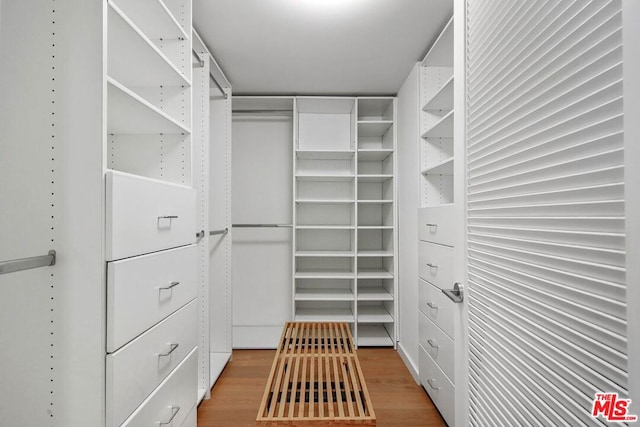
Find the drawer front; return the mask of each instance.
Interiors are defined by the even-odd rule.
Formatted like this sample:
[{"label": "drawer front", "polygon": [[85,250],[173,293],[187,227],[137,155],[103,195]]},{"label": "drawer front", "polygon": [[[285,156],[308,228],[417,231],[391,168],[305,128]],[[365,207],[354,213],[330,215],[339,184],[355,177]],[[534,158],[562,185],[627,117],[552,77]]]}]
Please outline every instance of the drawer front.
[{"label": "drawer front", "polygon": [[450,247],[421,241],[419,244],[419,274],[421,278],[442,289],[453,289],[453,249]]},{"label": "drawer front", "polygon": [[161,423],[166,423],[172,418],[171,426],[180,426],[187,418],[197,401],[197,347],[180,364],[153,392],[121,426],[126,427],[140,427],[157,426]]},{"label": "drawer front", "polygon": [[111,353],[186,304],[197,296],[197,245],[192,245],[184,247],[114,262],[107,263],[107,351]]},{"label": "drawer front", "polygon": [[454,322],[454,314],[456,309],[456,305],[442,293],[440,289],[428,283],[419,278],[419,308],[422,313],[445,332],[449,337],[453,338]]},{"label": "drawer front", "polygon": [[421,383],[427,392],[449,426],[455,425],[455,389],[453,384],[447,379],[445,375],[428,354],[425,349],[419,346],[419,374]]},{"label": "drawer front", "polygon": [[455,382],[454,355],[454,341],[449,337],[437,326],[424,315],[425,314],[419,313],[419,343],[426,351],[451,381],[453,383]]},{"label": "drawer front", "polygon": [[194,243],[196,230],[195,198],[197,193],[192,188],[108,170],[106,177],[106,260],[115,260]]},{"label": "drawer front", "polygon": [[419,223],[418,227],[420,240],[452,246],[454,245],[456,217],[454,205],[445,205],[419,209]]},{"label": "drawer front", "polygon": [[197,344],[197,299],[193,301],[116,352],[107,356],[107,395],[106,399],[107,409],[107,426],[119,426],[184,358]]}]

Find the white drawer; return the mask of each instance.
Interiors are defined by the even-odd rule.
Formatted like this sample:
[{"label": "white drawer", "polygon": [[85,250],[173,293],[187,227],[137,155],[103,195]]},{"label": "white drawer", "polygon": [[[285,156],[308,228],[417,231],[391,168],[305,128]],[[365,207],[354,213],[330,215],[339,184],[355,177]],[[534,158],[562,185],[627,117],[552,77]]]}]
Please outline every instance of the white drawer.
[{"label": "white drawer", "polygon": [[194,406],[191,410],[191,411],[187,416],[183,423],[180,427],[197,427],[197,406]]},{"label": "white drawer", "polygon": [[419,240],[426,241],[453,246],[454,244],[456,217],[456,213],[453,205],[443,205],[424,208],[419,209],[418,218]]},{"label": "white drawer", "polygon": [[450,337],[454,338],[454,314],[456,309],[456,304],[452,302],[449,298],[442,293],[440,289],[419,278],[419,309],[424,315],[438,326]]},{"label": "white drawer", "polygon": [[192,245],[180,248],[113,262],[107,263],[107,352],[111,353],[190,301],[197,296],[197,245]]},{"label": "white drawer", "polygon": [[423,314],[419,313],[419,343],[424,348],[434,361],[451,381],[455,383],[454,352],[454,341],[448,336],[437,326]]},{"label": "white drawer", "polygon": [[193,301],[148,331],[116,352],[107,356],[107,379],[106,384],[107,426],[119,426],[135,409],[185,357],[197,344],[197,299]]},{"label": "white drawer", "polygon": [[453,279],[453,250],[451,247],[419,241],[419,274],[421,278],[442,289],[452,289],[454,284]]},{"label": "white drawer", "polygon": [[449,426],[455,426],[455,390],[454,386],[446,377],[442,371],[431,358],[425,350],[420,345],[419,350],[419,374],[421,383],[427,392]]},{"label": "white drawer", "polygon": [[122,425],[122,427],[142,427],[157,426],[161,423],[165,423],[173,417],[172,423],[168,426],[181,426],[196,404],[197,400],[197,347],[183,361],[134,412]]},{"label": "white drawer", "polygon": [[114,171],[106,171],[106,260],[115,260],[194,243],[195,242],[196,226],[195,202],[196,192],[193,188]]}]

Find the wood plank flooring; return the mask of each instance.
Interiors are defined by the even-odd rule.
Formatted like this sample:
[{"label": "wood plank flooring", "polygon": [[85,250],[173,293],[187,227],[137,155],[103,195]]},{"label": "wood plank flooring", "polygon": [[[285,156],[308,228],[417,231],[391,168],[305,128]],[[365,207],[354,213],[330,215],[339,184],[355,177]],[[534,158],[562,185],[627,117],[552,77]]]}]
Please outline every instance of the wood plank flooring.
[{"label": "wood plank flooring", "polygon": [[[446,425],[425,392],[415,382],[397,353],[392,349],[362,348],[357,351],[376,415],[378,426],[418,426],[433,427]],[[256,418],[276,350],[235,350],[231,361],[213,388],[211,400],[203,401],[198,410],[198,427],[215,427],[256,426]]]}]

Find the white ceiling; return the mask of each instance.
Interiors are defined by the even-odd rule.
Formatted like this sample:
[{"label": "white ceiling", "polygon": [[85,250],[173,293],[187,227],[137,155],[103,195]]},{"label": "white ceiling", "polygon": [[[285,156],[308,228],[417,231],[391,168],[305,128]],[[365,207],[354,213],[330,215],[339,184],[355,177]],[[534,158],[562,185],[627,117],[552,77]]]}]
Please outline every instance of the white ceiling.
[{"label": "white ceiling", "polygon": [[193,18],[196,29],[232,83],[234,94],[271,95],[328,94],[343,95],[395,94],[415,63],[422,58],[452,12],[452,0],[193,0]]}]

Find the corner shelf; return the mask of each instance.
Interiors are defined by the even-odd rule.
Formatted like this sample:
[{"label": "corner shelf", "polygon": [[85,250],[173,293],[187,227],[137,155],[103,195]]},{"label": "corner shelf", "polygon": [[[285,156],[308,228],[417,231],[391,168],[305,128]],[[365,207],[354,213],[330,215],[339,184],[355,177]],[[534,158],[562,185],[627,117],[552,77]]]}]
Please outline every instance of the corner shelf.
[{"label": "corner shelf", "polygon": [[452,110],[446,114],[429,129],[420,136],[424,139],[429,138],[453,138],[453,123],[454,111]]},{"label": "corner shelf", "polygon": [[107,111],[107,133],[118,134],[189,134],[190,130],[159,109],[148,102],[112,78],[107,76],[107,100],[108,104]]},{"label": "corner shelf", "polygon": [[112,2],[108,2],[108,20],[109,24],[108,35],[108,74],[116,78],[124,84],[131,87],[191,86],[190,82],[142,31]]},{"label": "corner shelf", "polygon": [[453,170],[454,158],[450,157],[434,165],[425,168],[420,172],[424,175],[430,174],[449,175],[453,175]]}]

